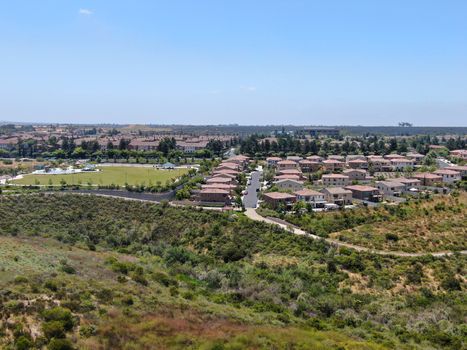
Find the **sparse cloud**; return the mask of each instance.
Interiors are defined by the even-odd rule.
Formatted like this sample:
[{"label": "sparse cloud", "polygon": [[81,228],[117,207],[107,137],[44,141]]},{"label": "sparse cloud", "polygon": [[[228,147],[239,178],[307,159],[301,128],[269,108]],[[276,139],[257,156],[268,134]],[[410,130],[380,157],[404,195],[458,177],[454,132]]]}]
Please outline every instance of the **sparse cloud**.
[{"label": "sparse cloud", "polygon": [[94,14],[94,12],[93,11],[89,9],[82,8],[78,10],[80,15],[89,16]]},{"label": "sparse cloud", "polygon": [[241,88],[245,91],[252,92],[256,91],[257,89],[257,87],[255,86],[242,86]]}]

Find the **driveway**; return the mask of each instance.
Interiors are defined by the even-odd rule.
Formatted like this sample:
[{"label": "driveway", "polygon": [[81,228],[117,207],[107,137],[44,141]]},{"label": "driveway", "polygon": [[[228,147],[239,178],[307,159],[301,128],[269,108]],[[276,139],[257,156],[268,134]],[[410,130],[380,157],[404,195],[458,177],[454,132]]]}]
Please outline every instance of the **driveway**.
[{"label": "driveway", "polygon": [[261,184],[260,183],[261,175],[261,171],[255,171],[251,173],[251,175],[250,185],[248,185],[246,189],[248,193],[243,198],[243,203],[246,209],[247,208],[256,208],[258,201],[258,194],[257,189],[260,189]]}]

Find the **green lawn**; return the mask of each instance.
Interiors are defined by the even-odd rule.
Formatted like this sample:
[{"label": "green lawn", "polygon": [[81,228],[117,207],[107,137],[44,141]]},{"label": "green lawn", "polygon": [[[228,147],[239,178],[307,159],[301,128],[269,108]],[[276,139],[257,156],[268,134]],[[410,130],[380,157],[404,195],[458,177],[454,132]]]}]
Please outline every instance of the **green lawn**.
[{"label": "green lawn", "polygon": [[117,167],[101,167],[99,172],[90,172],[66,175],[25,175],[23,179],[12,181],[16,184],[31,185],[49,185],[50,179],[53,185],[60,185],[61,179],[65,180],[67,184],[79,184],[86,185],[91,182],[94,185],[109,185],[113,184],[123,186],[126,182],[130,185],[144,184],[145,185],[156,185],[159,180],[161,185],[165,185],[166,181],[172,179],[177,178],[188,172],[188,169],[183,169],[165,170],[143,167]]}]

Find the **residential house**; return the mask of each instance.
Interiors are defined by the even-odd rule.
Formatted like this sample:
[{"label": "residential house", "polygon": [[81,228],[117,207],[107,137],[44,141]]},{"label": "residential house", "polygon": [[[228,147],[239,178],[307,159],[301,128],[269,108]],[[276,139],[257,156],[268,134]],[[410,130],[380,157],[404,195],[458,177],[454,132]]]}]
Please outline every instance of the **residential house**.
[{"label": "residential house", "polygon": [[323,208],[325,203],[326,203],[324,194],[310,189],[303,189],[301,190],[295,191],[294,193],[297,197],[298,202],[299,201],[303,201],[311,204],[313,208]]},{"label": "residential house", "polygon": [[201,188],[204,189],[220,189],[225,190],[230,192],[228,193],[232,193],[233,189],[234,191],[236,187],[235,185],[228,184],[214,183],[212,184],[205,184],[201,185]]},{"label": "residential house", "polygon": [[405,186],[404,191],[404,192],[408,192],[412,190],[418,190],[420,186],[421,182],[420,180],[412,178],[408,179],[403,177],[398,178],[394,179],[394,181],[401,183]]},{"label": "residential house", "polygon": [[343,163],[344,161],[345,163],[345,157],[340,155],[330,155],[326,158],[328,158],[328,160],[336,160]]},{"label": "residential house", "polygon": [[415,164],[420,164],[425,156],[422,154],[415,152],[408,152],[406,155],[407,158],[413,160]]},{"label": "residential house", "polygon": [[324,174],[322,177],[322,182],[324,186],[345,186],[349,185],[350,181],[349,176],[345,175],[337,174]]},{"label": "residential house", "polygon": [[463,149],[457,149],[459,150],[454,150],[450,151],[450,156],[452,157],[466,160],[467,158],[467,150]]},{"label": "residential house", "polygon": [[341,187],[331,187],[329,188],[325,188],[321,191],[325,196],[325,198],[326,202],[335,204],[341,206],[347,205],[352,203],[352,191],[345,189]]},{"label": "residential house", "polygon": [[228,190],[217,188],[205,188],[200,191],[198,195],[201,202],[214,202],[228,204],[231,202],[230,193],[230,191]]},{"label": "residential house", "polygon": [[354,169],[368,169],[368,162],[367,160],[357,159],[351,159],[353,160],[348,160],[347,163],[348,167]]},{"label": "residential house", "polygon": [[391,164],[393,168],[394,171],[403,171],[408,169],[409,168],[414,166],[415,165],[413,160],[405,158],[393,158],[395,159],[391,159]]},{"label": "residential house", "polygon": [[220,183],[236,185],[236,180],[228,177],[223,177],[215,176],[217,177],[212,177],[207,179],[206,182],[208,184]]},{"label": "residential house", "polygon": [[318,162],[319,163],[323,161],[323,158],[321,156],[315,155],[310,156],[306,157],[306,159],[314,162]]},{"label": "residential house", "polygon": [[448,169],[444,168],[446,169],[440,169],[434,172],[435,175],[438,175],[442,177],[442,182],[445,183],[451,183],[462,180],[461,179],[461,175],[460,172]]},{"label": "residential house", "polygon": [[369,168],[371,167],[374,171],[381,172],[390,171],[394,170],[391,164],[391,161],[378,156],[379,157],[369,157]]},{"label": "residential house", "polygon": [[276,167],[278,162],[283,160],[279,157],[267,157],[266,160],[268,167]]},{"label": "residential house", "polygon": [[280,206],[280,205],[284,205],[285,207],[289,207],[295,203],[296,201],[296,197],[297,196],[286,193],[278,192],[271,192],[267,193],[263,193],[263,200],[274,208],[276,208]]},{"label": "residential house", "polygon": [[348,176],[350,181],[361,181],[365,180],[367,176],[367,172],[365,170],[359,169],[347,169],[343,171],[343,175],[344,175]]},{"label": "residential house", "polygon": [[394,181],[377,181],[375,184],[378,189],[386,196],[399,196],[404,192],[406,187],[403,183],[399,182],[396,181],[399,179],[394,179]]},{"label": "residential house", "polygon": [[315,161],[311,161],[311,160],[306,159],[304,160],[299,161],[299,166],[302,171],[306,173],[309,173],[318,171],[321,167],[321,163]]},{"label": "residential house", "polygon": [[285,179],[289,179],[298,181],[302,178],[300,176],[291,174],[286,174],[284,175],[278,175],[274,177],[274,180],[277,181]]},{"label": "residential house", "polygon": [[417,173],[419,174],[414,174],[412,177],[416,179],[420,180],[422,186],[433,186],[442,182],[443,179],[441,175],[438,175],[430,173]]},{"label": "residential house", "polygon": [[281,179],[277,181],[276,180],[275,184],[279,189],[284,190],[288,190],[297,191],[303,189],[304,186],[302,181],[300,181],[292,179]]},{"label": "residential house", "polygon": [[350,190],[352,193],[352,197],[356,199],[367,201],[376,202],[382,201],[382,197],[380,191],[376,188],[371,186],[361,185],[353,185],[351,186],[346,186],[345,188],[346,190]]},{"label": "residential house", "polygon": [[459,172],[461,176],[461,178],[466,178],[467,176],[467,166],[463,166],[453,165],[455,166],[451,166],[447,169],[452,170]]},{"label": "residential house", "polygon": [[283,160],[278,162],[277,161],[277,166],[278,170],[294,169],[298,168],[298,163],[294,161],[290,160]]},{"label": "residential house", "polygon": [[278,175],[295,175],[301,178],[303,176],[302,172],[298,169],[286,169],[284,170],[280,170],[278,171]]},{"label": "residential house", "polygon": [[300,156],[287,156],[287,158],[285,159],[290,160],[297,162],[298,162],[304,158]]},{"label": "residential house", "polygon": [[330,172],[338,171],[343,169],[345,164],[341,161],[332,159],[328,159],[323,161],[322,162],[323,166],[326,171],[332,171]]}]

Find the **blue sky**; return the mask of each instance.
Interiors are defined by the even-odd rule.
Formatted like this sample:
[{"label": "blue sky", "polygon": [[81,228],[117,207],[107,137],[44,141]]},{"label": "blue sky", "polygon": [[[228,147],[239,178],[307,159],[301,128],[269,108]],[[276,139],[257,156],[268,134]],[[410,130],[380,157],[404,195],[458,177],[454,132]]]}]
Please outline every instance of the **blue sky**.
[{"label": "blue sky", "polygon": [[404,120],[419,125],[467,125],[467,1],[395,0],[324,0],[320,1],[276,0],[158,1],[80,0],[0,0],[0,120],[86,123],[90,122],[215,124],[392,125]]}]

